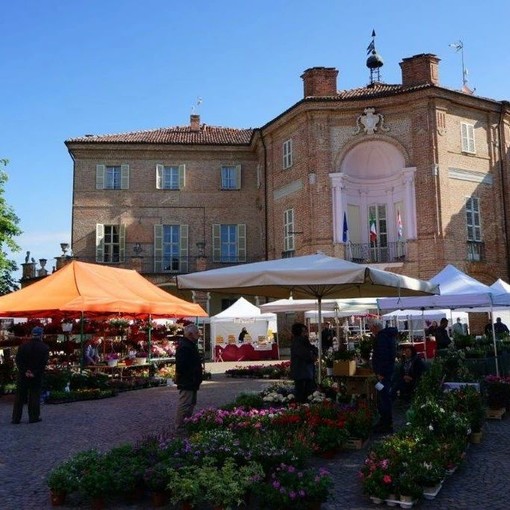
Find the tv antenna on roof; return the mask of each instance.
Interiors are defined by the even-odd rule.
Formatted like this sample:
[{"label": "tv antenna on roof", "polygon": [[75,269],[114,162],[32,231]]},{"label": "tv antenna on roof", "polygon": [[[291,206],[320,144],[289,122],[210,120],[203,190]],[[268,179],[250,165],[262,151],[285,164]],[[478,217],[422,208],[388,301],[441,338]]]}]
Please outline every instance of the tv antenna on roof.
[{"label": "tv antenna on roof", "polygon": [[200,97],[197,97],[197,101],[196,101],[195,105],[192,106],[191,111],[192,114],[195,113],[195,109],[197,114],[198,112],[198,108],[203,101],[204,100]]},{"label": "tv antenna on roof", "polygon": [[467,85],[468,81],[467,77],[468,75],[468,71],[465,66],[464,59],[464,54],[463,43],[460,39],[459,41],[450,44],[449,47],[454,48],[457,53],[460,52],[461,54],[462,76],[462,91],[469,94],[473,94],[475,89],[471,90]]}]

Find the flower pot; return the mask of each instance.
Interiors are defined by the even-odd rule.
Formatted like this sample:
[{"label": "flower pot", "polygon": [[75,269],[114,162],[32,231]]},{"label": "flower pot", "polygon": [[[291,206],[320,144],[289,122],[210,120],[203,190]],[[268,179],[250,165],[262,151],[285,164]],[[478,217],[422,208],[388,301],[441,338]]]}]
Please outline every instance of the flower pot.
[{"label": "flower pot", "polygon": [[333,367],[326,367],[326,372],[327,376],[332,376],[333,374]]},{"label": "flower pot", "polygon": [[65,504],[67,493],[64,491],[56,491],[52,490],[50,493],[51,502],[52,506],[61,506]]},{"label": "flower pot", "polygon": [[135,364],[137,365],[141,365],[146,363],[146,359],[148,358],[137,358],[139,357],[135,358]]},{"label": "flower pot", "polygon": [[386,500],[386,502],[387,506],[391,506],[392,507],[397,505],[398,500],[396,494],[390,494]]},{"label": "flower pot", "polygon": [[108,366],[111,367],[116,367],[118,363],[118,360],[114,359],[115,360],[108,360]]},{"label": "flower pot", "polygon": [[380,498],[374,496],[370,496],[370,500],[371,499],[373,503],[378,504],[382,504],[383,502],[384,501]]}]

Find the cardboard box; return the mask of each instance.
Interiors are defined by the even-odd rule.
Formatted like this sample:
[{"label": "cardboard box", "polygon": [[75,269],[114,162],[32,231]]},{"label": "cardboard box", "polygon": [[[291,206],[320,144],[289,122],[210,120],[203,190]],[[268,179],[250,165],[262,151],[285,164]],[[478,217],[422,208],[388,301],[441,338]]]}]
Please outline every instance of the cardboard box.
[{"label": "cardboard box", "polygon": [[333,370],[333,375],[338,376],[353,376],[356,371],[356,360],[345,361],[347,360],[338,360],[334,361]]}]

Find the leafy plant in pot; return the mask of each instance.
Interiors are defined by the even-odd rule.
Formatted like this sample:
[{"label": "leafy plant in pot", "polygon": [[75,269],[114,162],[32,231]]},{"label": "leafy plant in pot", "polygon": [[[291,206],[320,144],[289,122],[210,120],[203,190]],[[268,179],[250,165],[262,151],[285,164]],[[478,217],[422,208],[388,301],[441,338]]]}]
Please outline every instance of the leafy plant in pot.
[{"label": "leafy plant in pot", "polygon": [[55,506],[64,505],[67,495],[77,489],[77,480],[67,465],[63,463],[51,470],[47,478],[47,484],[50,490],[52,505]]}]

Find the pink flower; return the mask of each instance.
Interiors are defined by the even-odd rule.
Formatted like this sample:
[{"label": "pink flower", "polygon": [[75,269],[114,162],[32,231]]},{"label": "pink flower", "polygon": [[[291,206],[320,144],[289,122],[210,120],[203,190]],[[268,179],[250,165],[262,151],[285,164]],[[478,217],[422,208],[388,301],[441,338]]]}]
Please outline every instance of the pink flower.
[{"label": "pink flower", "polygon": [[383,480],[384,483],[386,484],[390,484],[392,483],[392,479],[390,475],[384,475]]}]

